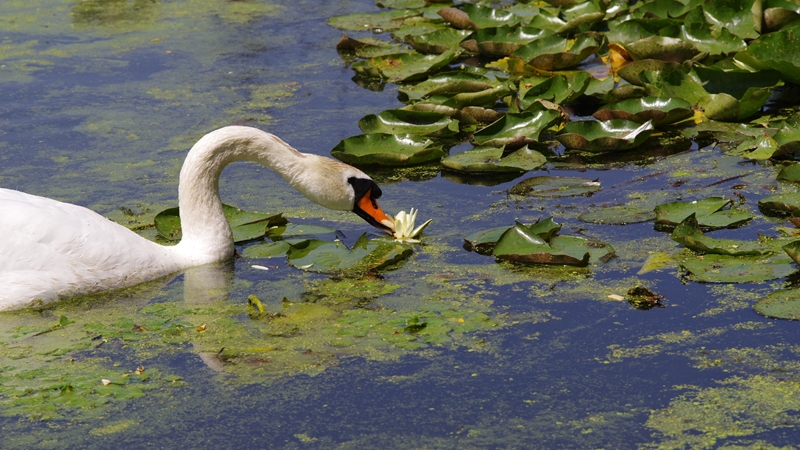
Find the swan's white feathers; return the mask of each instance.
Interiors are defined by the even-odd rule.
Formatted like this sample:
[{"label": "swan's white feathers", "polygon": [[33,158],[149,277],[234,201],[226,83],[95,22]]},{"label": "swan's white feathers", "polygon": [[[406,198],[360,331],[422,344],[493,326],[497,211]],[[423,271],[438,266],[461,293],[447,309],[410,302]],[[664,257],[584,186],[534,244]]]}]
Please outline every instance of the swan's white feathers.
[{"label": "swan's white feathers", "polygon": [[133,285],[190,267],[225,260],[234,253],[232,234],[223,213],[218,192],[218,178],[226,165],[237,160],[256,161],[277,172],[296,189],[314,202],[335,210],[354,210],[355,194],[347,178],[354,177],[370,178],[357,169],[325,157],[300,153],[273,135],[250,127],[231,126],[214,131],[201,138],[191,149],[181,170],[179,193],[183,238],[179,244],[171,247],[156,244],[86,208],[11,190],[0,188],[0,310],[15,309],[80,294],[93,293]]}]

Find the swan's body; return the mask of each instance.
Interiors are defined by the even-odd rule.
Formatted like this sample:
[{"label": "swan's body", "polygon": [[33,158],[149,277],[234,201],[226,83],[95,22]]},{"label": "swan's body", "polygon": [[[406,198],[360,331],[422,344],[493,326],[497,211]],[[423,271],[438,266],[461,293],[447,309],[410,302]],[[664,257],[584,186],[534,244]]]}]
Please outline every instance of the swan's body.
[{"label": "swan's body", "polygon": [[374,201],[382,194],[376,184],[360,170],[334,160],[316,155],[300,153],[273,135],[250,127],[230,126],[208,133],[189,151],[180,174],[179,203],[183,235],[181,242],[174,246],[164,246],[154,243],[86,208],[7,189],[0,189],[0,310],[15,309],[54,301],[71,296],[99,292],[141,283],[190,267],[224,260],[233,256],[234,250],[232,234],[223,212],[218,191],[218,179],[224,167],[235,160],[248,160],[258,162],[277,172],[292,186],[312,201],[331,209],[353,211],[370,223],[386,231],[392,231],[392,223]]}]

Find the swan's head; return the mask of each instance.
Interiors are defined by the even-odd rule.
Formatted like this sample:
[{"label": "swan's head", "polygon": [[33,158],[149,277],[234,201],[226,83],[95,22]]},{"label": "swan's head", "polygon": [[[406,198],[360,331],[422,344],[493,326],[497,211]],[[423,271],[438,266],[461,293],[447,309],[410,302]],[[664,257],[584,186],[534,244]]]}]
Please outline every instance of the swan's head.
[{"label": "swan's head", "polygon": [[383,211],[377,203],[377,199],[381,197],[382,192],[379,186],[371,179],[365,175],[364,177],[352,176],[347,179],[355,194],[355,199],[352,211],[370,224],[389,234],[393,234],[395,229],[394,223]]}]

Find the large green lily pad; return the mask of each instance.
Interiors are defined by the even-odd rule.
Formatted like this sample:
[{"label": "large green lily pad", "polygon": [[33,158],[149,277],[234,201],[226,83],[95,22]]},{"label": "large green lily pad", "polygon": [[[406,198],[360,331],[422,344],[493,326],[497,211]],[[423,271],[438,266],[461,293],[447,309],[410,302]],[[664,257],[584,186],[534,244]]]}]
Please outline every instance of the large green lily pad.
[{"label": "large green lily pad", "polygon": [[584,195],[588,195],[601,189],[600,181],[579,177],[541,176],[526,179],[520,182],[510,189],[509,193],[515,195],[521,195],[537,197],[546,197],[551,198]]},{"label": "large green lily pad", "polygon": [[[465,242],[465,248],[469,251],[474,251],[477,253],[487,255],[491,254],[496,244],[505,232],[509,230],[509,227],[500,227],[476,232],[464,238]],[[524,227],[527,233],[537,236],[546,242],[550,241],[563,227],[550,217],[527,226],[519,224]]]},{"label": "large green lily pad", "polygon": [[767,317],[772,318],[794,320],[800,320],[800,290],[796,289],[785,289],[771,293],[757,302],[754,306],[755,311],[760,314]]},{"label": "large green lily pad", "polygon": [[287,254],[289,264],[300,269],[313,272],[341,274],[356,274],[392,268],[410,256],[413,252],[411,245],[384,238],[370,240],[363,234],[354,244],[352,248],[348,248],[340,241],[305,240],[291,246]]},{"label": "large green lily pad", "polygon": [[520,83],[520,98],[519,102],[523,109],[527,109],[540,100],[547,100],[555,103],[561,105],[569,104],[577,100],[588,89],[593,78],[588,72],[582,71],[578,71],[568,75],[558,74],[551,77],[532,79],[523,79]]},{"label": "large green lily pad", "polygon": [[436,113],[401,109],[383,111],[378,114],[371,114],[364,117],[359,121],[359,126],[365,134],[374,134],[378,133],[391,134],[402,134],[446,136],[456,134],[459,130],[458,120],[453,119],[445,115]]},{"label": "large green lily pad", "polygon": [[389,31],[399,29],[405,20],[421,16],[422,13],[416,10],[387,10],[379,13],[371,14],[362,13],[331,17],[328,21],[328,25],[343,30],[357,31],[374,30]]},{"label": "large green lily pad", "polygon": [[446,20],[455,28],[465,30],[477,30],[483,28],[506,26],[515,25],[520,22],[520,18],[511,12],[486,6],[469,4],[463,4],[460,9],[451,7],[439,10],[438,14]]},{"label": "large green lily pad", "polygon": [[428,139],[408,134],[401,135],[378,133],[355,136],[343,140],[330,152],[333,156],[349,164],[362,165],[412,166],[439,160],[446,155],[441,146]]},{"label": "large green lily pad", "polygon": [[682,63],[700,53],[691,43],[680,39],[661,36],[651,36],[625,45],[625,48],[635,61],[640,60],[653,59],[678,63]]},{"label": "large green lily pad", "polygon": [[753,217],[749,212],[737,210],[723,210],[723,208],[732,204],[731,200],[720,197],[710,197],[705,199],[694,201],[682,201],[672,202],[656,206],[655,210],[656,216],[655,224],[665,226],[676,226],[685,220],[689,216],[694,214],[700,227],[714,228],[735,227],[748,221]]},{"label": "large green lily pad", "polygon": [[677,122],[692,117],[694,113],[689,103],[683,99],[673,98],[644,97],[646,98],[629,99],[607,105],[592,115],[600,120],[624,119],[640,123],[650,121],[656,127]]},{"label": "large green lily pad", "polygon": [[525,146],[506,154],[503,147],[479,147],[454,155],[444,157],[441,161],[442,166],[448,169],[463,172],[491,172],[495,173],[524,172],[534,169],[546,163],[546,157],[540,153]]},{"label": "large green lily pad", "polygon": [[615,119],[606,121],[581,121],[568,123],[561,132],[554,137],[566,147],[594,153],[626,150],[637,147],[649,138],[653,130],[652,124],[648,121],[643,124],[621,119]]},{"label": "large green lily pad", "polygon": [[436,95],[453,95],[461,93],[476,92],[483,91],[497,87],[502,83],[495,81],[482,74],[461,70],[456,71],[449,71],[443,72],[430,76],[427,80],[413,84],[404,85],[399,88],[400,98],[405,101],[414,102]]},{"label": "large green lily pad", "polygon": [[[268,214],[244,211],[235,207],[223,204],[223,210],[233,233],[234,242],[242,242],[259,238],[267,234],[272,227],[285,225],[288,221],[279,214]],[[157,214],[154,219],[155,227],[159,234],[166,239],[176,241],[181,239],[182,235],[179,208],[175,207],[167,209]]]}]

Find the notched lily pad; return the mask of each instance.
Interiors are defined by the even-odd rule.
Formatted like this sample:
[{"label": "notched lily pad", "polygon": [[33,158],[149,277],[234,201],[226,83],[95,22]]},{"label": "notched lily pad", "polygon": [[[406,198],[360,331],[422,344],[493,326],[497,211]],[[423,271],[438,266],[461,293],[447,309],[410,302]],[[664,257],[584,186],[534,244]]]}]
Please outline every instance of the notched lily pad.
[{"label": "notched lily pad", "polygon": [[391,134],[378,133],[355,136],[342,140],[330,153],[335,157],[349,164],[360,165],[412,166],[439,160],[446,155],[441,146],[428,139],[407,134],[397,135]]},{"label": "notched lily pad", "polygon": [[506,154],[503,147],[480,147],[457,154],[444,157],[441,161],[442,166],[450,170],[474,173],[489,172],[493,173],[524,172],[534,169],[546,163],[546,157],[540,153],[526,146]]},{"label": "notched lily pad", "polygon": [[593,114],[595,118],[605,121],[615,119],[623,119],[641,123],[649,121],[656,127],[677,122],[692,117],[694,113],[689,103],[683,99],[673,98],[644,97],[646,98],[630,99],[607,105]]},{"label": "notched lily pad", "polygon": [[[472,234],[466,240],[465,248],[484,254],[490,251],[497,259],[529,264],[586,266],[591,261],[604,261],[615,253],[613,248],[605,243],[576,236],[561,236],[556,234],[562,227],[549,218],[529,226],[517,222],[516,226],[505,229],[494,229]],[[491,242],[496,239],[496,243]]]},{"label": "notched lily pad", "polygon": [[589,195],[601,189],[601,183],[596,179],[592,180],[587,178],[577,177],[543,176],[539,176],[526,179],[520,182],[510,189],[509,193],[515,195],[522,195],[536,197],[545,197],[552,198],[583,195]]},{"label": "notched lily pad", "polygon": [[626,150],[637,147],[649,138],[653,130],[653,124],[648,121],[643,124],[621,119],[615,119],[606,121],[581,121],[568,123],[561,132],[554,137],[566,147],[594,153]]},{"label": "notched lily pad", "polygon": [[737,210],[723,210],[723,208],[732,204],[731,200],[720,197],[710,197],[705,199],[690,202],[680,201],[659,205],[655,207],[656,218],[655,222],[657,226],[676,226],[694,213],[699,226],[707,228],[716,228],[735,227],[743,224],[754,217],[748,212]]},{"label": "notched lily pad", "polygon": [[350,249],[340,241],[305,240],[292,245],[287,253],[288,263],[293,266],[300,269],[313,272],[343,274],[355,274],[381,270],[392,268],[413,254],[412,246],[384,238],[370,240],[363,234]]},{"label": "notched lily pad", "polygon": [[[235,207],[223,204],[223,210],[233,233],[234,242],[242,242],[259,238],[267,234],[270,228],[285,225],[288,221],[279,214],[274,215],[244,211]],[[181,239],[182,235],[181,225],[178,207],[165,210],[157,214],[154,220],[156,229],[161,236],[168,240],[176,241]]]},{"label": "notched lily pad", "polygon": [[671,235],[671,239],[679,243],[696,252],[707,254],[715,254],[733,256],[761,256],[775,253],[775,245],[771,245],[766,242],[752,242],[729,239],[719,239],[708,237],[701,231],[697,220],[694,213],[678,224],[673,231]]}]

